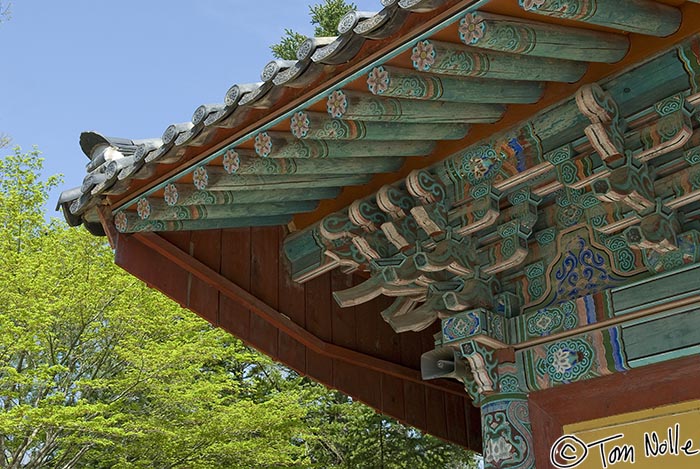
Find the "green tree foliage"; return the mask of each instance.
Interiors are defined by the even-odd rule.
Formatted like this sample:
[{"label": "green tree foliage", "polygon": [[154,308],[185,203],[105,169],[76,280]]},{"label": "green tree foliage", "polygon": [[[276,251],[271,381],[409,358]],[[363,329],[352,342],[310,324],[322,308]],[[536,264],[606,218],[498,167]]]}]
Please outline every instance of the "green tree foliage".
[{"label": "green tree foliage", "polygon": [[308,441],[312,446],[311,456],[316,467],[353,469],[357,468],[384,469],[429,469],[433,468],[462,469],[476,467],[473,454],[431,436],[423,435],[415,429],[382,415],[338,392],[321,389],[314,401],[316,403],[307,416],[316,439]]},{"label": "green tree foliage", "polygon": [[[345,0],[324,0],[324,3],[313,5],[309,7],[311,20],[311,24],[315,26],[314,31],[314,37],[332,37],[338,35],[337,26],[344,15],[349,12],[358,9],[354,3],[346,3]],[[295,60],[297,50],[308,37],[291,29],[286,29],[284,34],[279,43],[271,46],[271,50],[276,58],[288,60]]]},{"label": "green tree foliage", "polygon": [[292,440],[303,436],[305,410],[295,389],[270,391],[264,370],[274,366],[227,334],[212,327],[117,268],[111,261],[112,253],[103,240],[57,222],[45,223],[43,209],[48,190],[59,181],[54,176],[45,182],[37,177],[42,164],[36,151],[24,155],[18,149],[0,162],[0,393],[0,467],[213,467],[257,467],[288,466],[304,461],[306,451]]},{"label": "green tree foliage", "polygon": [[155,292],[113,265],[111,249],[101,239],[57,221],[46,222],[43,210],[49,190],[60,182],[57,177],[40,180],[41,160],[36,150],[25,154],[18,149],[0,160],[0,468],[174,468],[365,467],[402,468],[463,467],[470,455],[384,417],[338,393],[330,391],[278,365]]}]

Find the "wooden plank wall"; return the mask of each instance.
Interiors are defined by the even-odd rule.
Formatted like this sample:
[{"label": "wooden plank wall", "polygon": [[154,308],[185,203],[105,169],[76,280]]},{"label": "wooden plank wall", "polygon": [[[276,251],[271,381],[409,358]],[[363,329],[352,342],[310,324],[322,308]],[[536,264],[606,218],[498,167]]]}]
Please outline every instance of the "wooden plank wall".
[{"label": "wooden plank wall", "polygon": [[[281,244],[285,234],[282,228],[272,227],[157,234],[177,249],[177,256],[164,254],[145,245],[138,236],[119,235],[115,256],[117,264],[215,325],[223,328],[258,350],[329,387],[338,389],[388,415],[443,439],[481,452],[481,434],[479,410],[471,405],[469,398],[458,383],[445,380],[422,382],[418,373],[421,353],[432,349],[436,326],[421,333],[396,334],[379,316],[389,302],[381,299],[352,308],[339,308],[332,298],[331,291],[352,286],[356,279],[338,272],[332,272],[302,285],[292,282],[281,253]],[[291,332],[283,330],[258,312],[244,307],[214,282],[188,271],[187,262],[191,257],[212,271],[247,291],[325,343],[340,347],[309,347]],[[374,359],[384,360],[388,367],[409,370],[404,374],[386,371]],[[358,352],[347,356],[337,350]]]}]

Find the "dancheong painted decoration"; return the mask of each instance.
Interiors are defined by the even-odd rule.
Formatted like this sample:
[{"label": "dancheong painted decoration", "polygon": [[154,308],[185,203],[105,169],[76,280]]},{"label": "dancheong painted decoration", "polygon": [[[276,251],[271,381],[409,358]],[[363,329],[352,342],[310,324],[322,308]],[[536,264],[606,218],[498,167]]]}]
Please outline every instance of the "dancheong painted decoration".
[{"label": "dancheong painted decoration", "polygon": [[[58,201],[68,222],[110,237],[118,264],[202,316],[304,374],[350,394],[381,411],[438,436],[481,452],[487,469],[568,467],[584,447],[558,445],[566,428],[585,428],[577,423],[698,399],[700,369],[700,2],[677,0],[383,0],[378,13],[352,12],[340,21],[338,38],[310,38],[299,48],[297,61],[272,61],[263,69],[260,83],[232,85],[221,104],[199,107],[189,123],[170,125],[161,138],[138,141],[85,132],[79,142],[90,160],[83,186],[63,193]],[[671,468],[676,459],[658,459]]]}]

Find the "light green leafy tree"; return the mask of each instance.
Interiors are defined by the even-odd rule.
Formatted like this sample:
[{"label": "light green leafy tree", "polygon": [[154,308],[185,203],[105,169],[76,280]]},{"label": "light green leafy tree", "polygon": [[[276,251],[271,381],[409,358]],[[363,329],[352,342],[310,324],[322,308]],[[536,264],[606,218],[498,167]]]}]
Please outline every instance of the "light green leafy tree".
[{"label": "light green leafy tree", "polygon": [[[314,31],[314,37],[332,37],[338,35],[337,26],[344,15],[349,12],[358,9],[354,3],[346,3],[345,0],[324,0],[323,3],[310,6],[309,9],[311,24],[315,26]],[[291,29],[286,29],[285,34],[277,44],[271,46],[271,50],[276,58],[290,60],[295,60],[297,51],[300,46],[308,37]]]},{"label": "light green leafy tree", "polygon": [[470,454],[378,414],[345,396],[322,387],[244,346],[239,340],[215,328],[114,266],[112,252],[102,239],[58,221],[45,222],[44,208],[49,190],[60,182],[58,177],[39,178],[42,162],[37,150],[24,154],[17,148],[0,160],[0,468],[247,468],[296,467],[351,468],[464,468],[472,458]]},{"label": "light green leafy tree", "polygon": [[316,439],[309,439],[309,444],[313,445],[311,456],[317,467],[387,469],[429,469],[433,468],[464,469],[476,467],[473,453],[428,435],[424,435],[415,429],[382,415],[338,392],[323,389],[315,398],[315,404],[307,417]]},{"label": "light green leafy tree", "polygon": [[164,467],[281,467],[302,464],[309,458],[297,441],[304,438],[306,410],[294,389],[270,392],[264,370],[275,366],[242,345],[239,341],[199,319],[119,269],[112,262],[112,253],[103,240],[78,229],[68,229],[60,222],[45,223],[43,209],[49,189],[58,183],[58,178],[38,179],[42,163],[37,152],[23,153],[18,149],[0,161],[0,467]]}]

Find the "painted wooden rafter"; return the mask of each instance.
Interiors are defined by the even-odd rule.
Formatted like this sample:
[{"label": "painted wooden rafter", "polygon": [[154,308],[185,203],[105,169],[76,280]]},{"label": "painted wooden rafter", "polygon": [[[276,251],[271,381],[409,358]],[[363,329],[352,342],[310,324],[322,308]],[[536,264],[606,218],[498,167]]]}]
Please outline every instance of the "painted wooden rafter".
[{"label": "painted wooden rafter", "polygon": [[[223,167],[208,165],[204,168],[210,177],[210,186],[199,190],[231,191],[249,184],[258,191],[271,184],[284,189],[303,188],[306,180],[299,175],[309,175],[309,187],[323,175],[331,174],[339,186],[353,184],[338,175],[357,174],[357,165],[362,166],[363,174],[395,171],[404,157],[430,154],[436,140],[460,139],[467,133],[469,123],[489,123],[501,118],[508,103],[533,103],[541,97],[545,81],[575,82],[583,75],[589,62],[615,62],[625,54],[629,46],[627,38],[621,35],[553,25],[476,11],[462,17],[455,42],[420,40],[411,51],[413,71],[386,64],[375,67],[366,75],[367,93],[344,88],[333,91],[327,97],[327,113],[310,110],[297,111],[288,120],[290,131],[270,130],[257,133],[251,140],[256,156],[242,148],[229,150],[223,157]],[[547,173],[550,168],[540,155],[555,149],[558,137],[584,124],[569,104],[564,106],[559,120],[532,121],[529,127],[490,143],[495,150],[510,154],[503,163],[504,168],[519,166],[517,159],[541,160],[523,171],[513,169],[507,177],[493,181],[493,192],[509,191]],[[229,119],[218,119],[224,108],[198,107],[191,124],[175,125],[167,129],[157,150],[133,156],[134,162],[171,164],[183,156],[181,151],[173,152],[167,148],[189,142],[198,143],[197,136],[212,118],[225,127]],[[227,96],[227,106],[267,107],[276,99],[270,91],[277,76],[285,83],[300,74],[299,62],[271,61],[262,73],[262,84],[233,86]],[[413,213],[390,221],[380,230],[400,251],[409,249],[417,240],[408,235],[407,227],[417,224],[426,232],[440,232],[441,215],[451,204],[428,207],[418,206]],[[333,63],[336,48],[350,54],[351,45],[341,43],[353,36],[344,33],[336,41],[306,45],[299,59]],[[655,9],[643,2],[642,16],[653,10],[659,14],[652,29],[670,31],[677,26],[677,10],[670,7]],[[104,175],[94,174],[90,182],[100,191],[109,189],[115,193],[128,189],[128,184],[114,185]],[[356,236],[351,242],[363,255],[372,257],[382,239],[371,241]],[[652,157],[664,144],[675,148],[685,137],[678,134],[644,150],[641,158]],[[585,15],[571,19],[616,27],[613,17],[598,12],[589,17]],[[496,211],[467,210],[463,217],[487,224],[493,221]],[[522,5],[543,14],[550,14],[547,3]],[[231,174],[227,160],[232,151],[238,155],[235,175]],[[335,158],[339,163],[294,161],[300,158]],[[88,209],[87,198],[74,203],[76,215]],[[361,24],[365,17],[350,14],[343,24]],[[111,171],[116,174],[135,175],[134,170],[127,165]],[[192,212],[202,226],[209,211]],[[601,7],[609,13],[617,10],[605,2]],[[472,230],[469,223],[462,223],[457,229]],[[164,207],[170,204],[153,201],[153,207]],[[279,160],[274,162],[259,160],[254,156]],[[503,38],[510,35],[514,40],[504,44]],[[661,121],[658,128],[674,126]],[[186,185],[185,181],[173,181],[178,186]],[[568,113],[575,116],[573,120],[563,117]],[[651,138],[662,133],[651,130]],[[674,114],[665,120],[679,119]],[[535,139],[519,138],[530,134]],[[448,215],[448,224],[455,225]],[[591,137],[604,134],[592,132]],[[518,143],[512,146],[514,135]],[[171,218],[167,212],[161,218]]]},{"label": "painted wooden rafter", "polygon": [[[586,219],[594,220],[588,239],[599,246],[625,246],[637,253],[624,254],[633,264],[632,272],[643,272],[650,257],[672,255],[679,248],[675,238],[686,230],[670,206],[682,207],[676,196],[691,203],[698,197],[687,192],[689,178],[695,171],[663,180],[663,194],[656,192],[657,170],[670,171],[687,167],[699,142],[694,141],[695,104],[687,90],[670,90],[673,95],[648,103],[633,115],[622,115],[635,88],[627,88],[623,106],[605,85],[592,84],[581,87],[574,96],[510,130],[473,145],[436,165],[432,171],[415,171],[400,184],[383,188],[376,196],[376,203],[369,198],[353,205],[373,207],[376,223],[370,225],[355,221],[359,230],[352,233],[351,242],[370,259],[365,263],[355,263],[353,267],[370,273],[370,279],[355,287],[335,294],[341,305],[355,305],[382,294],[399,298],[382,315],[397,331],[420,330],[438,318],[479,307],[494,308],[504,294],[526,293],[511,304],[531,304],[538,293],[533,282],[552,282],[536,274],[535,263],[555,263],[562,250],[543,246]],[[474,285],[469,291],[489,291],[487,301],[456,291],[454,281]],[[645,70],[642,66],[623,75],[630,80],[641,79]],[[673,73],[692,73],[684,67],[668,69]],[[297,278],[312,278],[314,270],[307,270]],[[532,280],[517,272],[532,271]],[[643,87],[639,98],[650,96]],[[610,255],[619,256],[621,251],[610,251]],[[616,262],[628,262],[622,258],[614,257]],[[295,239],[306,239],[301,232]],[[489,284],[485,290],[475,286]]]}]

